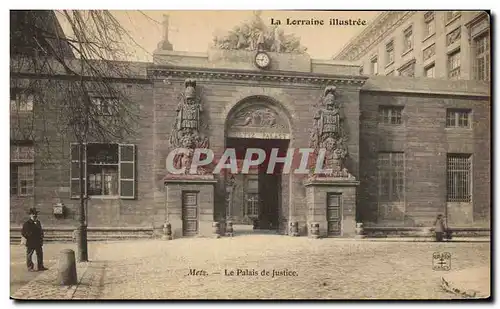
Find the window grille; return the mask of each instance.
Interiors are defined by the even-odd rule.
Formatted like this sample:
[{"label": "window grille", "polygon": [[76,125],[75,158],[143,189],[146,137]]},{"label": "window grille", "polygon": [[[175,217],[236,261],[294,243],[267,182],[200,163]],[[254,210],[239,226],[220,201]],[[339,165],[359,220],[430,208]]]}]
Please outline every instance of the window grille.
[{"label": "window grille", "polygon": [[471,173],[471,154],[449,154],[447,157],[447,202],[471,202],[471,186],[472,182]]}]

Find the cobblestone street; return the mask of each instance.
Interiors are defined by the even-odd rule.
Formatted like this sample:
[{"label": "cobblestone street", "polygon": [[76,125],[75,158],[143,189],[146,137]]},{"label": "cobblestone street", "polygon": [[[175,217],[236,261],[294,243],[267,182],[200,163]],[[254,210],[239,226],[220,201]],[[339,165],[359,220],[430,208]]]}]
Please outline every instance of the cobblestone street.
[{"label": "cobblestone street", "polygon": [[[210,239],[203,238],[179,239],[171,241],[151,240],[98,243],[89,243],[90,261],[98,261],[100,270],[86,273],[83,281],[89,282],[93,291],[89,294],[86,290],[90,287],[77,287],[74,298],[98,297],[106,299],[251,299],[282,298],[315,299],[385,298],[400,299],[447,299],[460,297],[444,291],[440,286],[440,278],[445,272],[432,270],[432,253],[437,252],[449,252],[452,256],[452,271],[489,264],[489,243],[469,243],[395,242],[324,239],[318,240],[269,235],[243,235],[232,238]],[[72,249],[74,245],[48,244],[46,251],[49,259],[57,258],[57,251],[63,247]],[[280,276],[272,276],[273,270],[280,271]],[[270,272],[263,276],[262,270]],[[229,276],[233,270],[235,276]]]},{"label": "cobblestone street", "polygon": [[[213,239],[186,239],[167,242],[155,241],[121,244],[119,250],[110,246],[102,249],[100,253],[102,258],[106,257],[108,266],[104,279],[104,285],[101,297],[134,299],[187,298],[323,298],[338,299],[361,298],[452,298],[457,297],[442,290],[439,284],[443,272],[432,270],[432,253],[436,251],[452,253],[452,269],[455,270],[489,263],[489,243],[441,243],[372,242],[349,240],[295,238],[279,236],[250,235],[231,238]],[[279,277],[261,276],[261,270],[280,271],[286,269],[295,272],[296,276]],[[226,276],[225,272],[239,269],[250,273],[254,269],[258,275],[248,276]],[[190,269],[207,271],[207,275],[189,276]]]}]

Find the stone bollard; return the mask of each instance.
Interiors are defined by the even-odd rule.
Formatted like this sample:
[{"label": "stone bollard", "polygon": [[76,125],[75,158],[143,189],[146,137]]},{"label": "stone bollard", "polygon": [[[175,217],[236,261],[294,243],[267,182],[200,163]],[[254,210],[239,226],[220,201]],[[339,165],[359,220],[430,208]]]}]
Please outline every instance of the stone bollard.
[{"label": "stone bollard", "polygon": [[221,234],[220,227],[220,223],[218,222],[213,222],[213,232],[214,238],[220,238]]},{"label": "stone bollard", "polygon": [[172,240],[172,235],[171,224],[167,222],[165,222],[163,226],[163,230],[164,236],[163,234],[162,239],[167,240]]},{"label": "stone bollard", "polygon": [[356,226],[355,231],[356,235],[355,238],[365,238],[366,236],[364,230],[363,223],[356,223]]},{"label": "stone bollard", "polygon": [[314,222],[310,224],[310,231],[311,229],[310,235],[312,238],[317,239],[319,238],[319,223],[315,222]]},{"label": "stone bollard", "polygon": [[75,285],[77,282],[77,276],[75,258],[75,252],[70,249],[63,249],[60,253],[58,264],[58,275],[57,280],[60,285]]},{"label": "stone bollard", "polygon": [[298,222],[296,221],[290,223],[290,235],[293,236],[299,236],[298,226]]},{"label": "stone bollard", "polygon": [[226,224],[226,236],[233,237],[234,234],[232,233],[234,232],[233,229],[233,225],[232,221],[227,221]]}]

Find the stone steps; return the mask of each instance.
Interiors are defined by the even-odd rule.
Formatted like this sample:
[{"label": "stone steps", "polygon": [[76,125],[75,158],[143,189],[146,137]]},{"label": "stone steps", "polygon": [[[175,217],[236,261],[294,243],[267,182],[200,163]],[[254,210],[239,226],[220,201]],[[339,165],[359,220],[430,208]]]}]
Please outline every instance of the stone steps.
[{"label": "stone steps", "polygon": [[[126,239],[145,239],[154,237],[154,231],[152,227],[97,227],[88,227],[87,237],[89,241],[123,240]],[[44,242],[62,241],[66,241],[70,242],[74,241],[74,227],[63,227],[59,228],[44,228]],[[10,243],[19,243],[21,239],[21,227],[11,227],[10,232]]]},{"label": "stone steps", "polygon": [[[403,236],[422,237],[427,237],[432,234],[433,229],[430,227],[391,227],[385,226],[381,227],[373,226],[364,227],[364,233],[369,237],[399,237]],[[474,227],[449,227],[452,232],[452,237],[490,237],[490,228]]]}]

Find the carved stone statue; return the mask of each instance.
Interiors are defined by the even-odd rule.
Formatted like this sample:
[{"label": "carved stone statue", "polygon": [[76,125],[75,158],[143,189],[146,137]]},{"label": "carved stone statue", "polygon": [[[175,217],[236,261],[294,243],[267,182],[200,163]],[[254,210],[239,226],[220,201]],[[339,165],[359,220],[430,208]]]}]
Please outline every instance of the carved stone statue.
[{"label": "carved stone statue", "polygon": [[[310,139],[310,147],[314,149],[316,157],[319,155],[320,149],[325,149],[325,158],[323,164],[323,169],[329,169],[333,172],[329,175],[322,176],[345,177],[352,177],[347,171],[344,165],[344,161],[348,154],[345,142],[347,138],[343,128],[343,118],[341,108],[337,98],[336,86],[329,86],[325,88],[322,100],[322,105],[315,115],[313,128]],[[310,167],[315,168],[316,164],[316,160],[312,160]]]},{"label": "carved stone statue", "polygon": [[186,167],[190,165],[192,156],[195,148],[208,148],[208,138],[201,134],[201,114],[203,111],[202,105],[196,90],[196,81],[192,79],[187,79],[185,82],[185,89],[181,96],[181,98],[176,110],[177,114],[172,130],[169,142],[170,146],[174,148],[185,148],[189,150],[187,153],[180,153],[174,157],[174,165],[177,169]]},{"label": "carved stone statue", "polygon": [[324,108],[318,110],[314,118],[317,124],[319,131],[320,136],[333,134],[331,135],[335,136],[341,134],[340,121],[341,123],[340,107],[336,99],[336,86],[330,86],[325,89],[324,93],[323,104]]},{"label": "carved stone statue", "polygon": [[283,32],[277,27],[275,27],[273,34],[273,45],[271,49],[271,51],[273,51],[279,53],[281,52],[282,41],[281,38],[283,36]]},{"label": "carved stone statue", "polygon": [[254,15],[252,19],[235,27],[224,36],[215,36],[213,41],[214,47],[229,50],[244,50],[253,51],[260,50],[277,52],[296,53],[305,53],[307,48],[301,45],[299,38],[292,34],[286,35],[277,27],[268,27],[261,17],[261,11],[254,11]]}]

